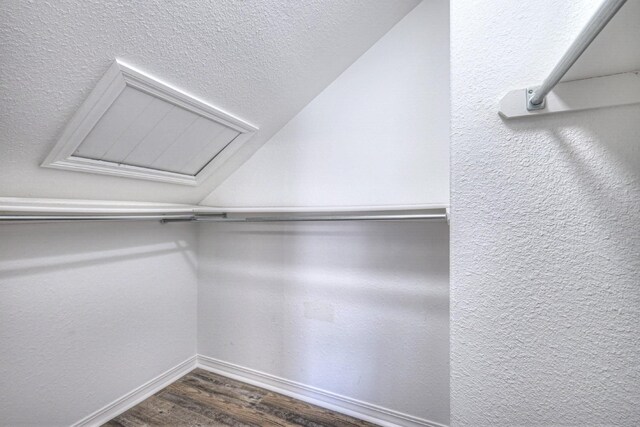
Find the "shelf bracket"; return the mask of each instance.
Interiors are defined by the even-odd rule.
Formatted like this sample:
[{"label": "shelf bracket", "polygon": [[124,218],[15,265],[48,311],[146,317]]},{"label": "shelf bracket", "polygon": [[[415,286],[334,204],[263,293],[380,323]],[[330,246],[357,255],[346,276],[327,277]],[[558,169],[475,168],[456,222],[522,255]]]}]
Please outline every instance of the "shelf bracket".
[{"label": "shelf bracket", "polygon": [[626,105],[640,103],[640,71],[629,72],[599,77],[589,78],[559,83],[546,97],[544,103],[538,106],[529,107],[532,88],[522,89],[512,91],[505,95],[500,102],[499,114],[504,118],[508,119],[583,110]]}]

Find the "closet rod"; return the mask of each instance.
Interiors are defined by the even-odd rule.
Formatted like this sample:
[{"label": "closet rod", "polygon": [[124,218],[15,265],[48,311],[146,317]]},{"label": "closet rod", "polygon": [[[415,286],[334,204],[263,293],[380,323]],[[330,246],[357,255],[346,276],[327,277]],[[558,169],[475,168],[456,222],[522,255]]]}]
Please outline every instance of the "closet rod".
[{"label": "closet rod", "polygon": [[234,217],[216,217],[196,216],[195,221],[202,222],[316,222],[339,221],[387,221],[410,220],[423,220],[432,221],[447,220],[447,213],[438,213],[436,214],[400,214],[378,215],[305,215],[292,216],[290,215],[274,216]]},{"label": "closet rod", "polygon": [[147,221],[151,220],[160,221],[190,221],[194,219],[194,214],[140,214],[142,215],[128,214],[90,215],[58,215],[54,214],[38,215],[39,214],[31,215],[3,215],[0,215],[0,222],[48,222],[103,221]]},{"label": "closet rod", "polygon": [[626,0],[604,0],[601,5],[548,76],[538,88],[527,89],[527,110],[534,110],[544,109],[545,99],[548,94],[558,83],[571,67],[584,52],[601,31],[619,10],[625,4]]},{"label": "closet rod", "polygon": [[153,220],[165,223],[174,222],[265,222],[326,221],[392,221],[409,220],[432,221],[447,220],[447,213],[420,214],[342,215],[297,215],[267,216],[229,217],[226,213],[216,214],[145,214],[136,215],[128,214],[90,215],[32,214],[28,215],[0,214],[0,222],[44,222],[107,221],[146,221]]}]

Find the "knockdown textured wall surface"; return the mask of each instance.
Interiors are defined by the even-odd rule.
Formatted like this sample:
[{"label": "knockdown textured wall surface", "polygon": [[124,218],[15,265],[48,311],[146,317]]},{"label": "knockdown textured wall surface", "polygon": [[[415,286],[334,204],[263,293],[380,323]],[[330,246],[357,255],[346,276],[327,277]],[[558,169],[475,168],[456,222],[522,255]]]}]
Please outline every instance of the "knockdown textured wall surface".
[{"label": "knockdown textured wall surface", "polygon": [[195,228],[189,224],[129,223],[70,223],[62,224],[0,225],[0,387],[0,424],[62,426],[74,423],[194,355],[196,350],[197,261],[195,255]]},{"label": "knockdown textured wall surface", "polygon": [[200,261],[198,315],[199,319],[198,346],[200,354],[411,415],[446,424],[449,418],[448,321],[448,225],[441,223],[407,222],[366,223],[339,223],[199,224],[199,251]]},{"label": "knockdown textured wall surface", "polygon": [[[541,82],[600,2],[547,0],[523,2],[452,0],[452,68],[451,369],[451,426],[565,426],[640,425],[640,162],[640,109],[639,105],[504,122],[497,114],[499,98],[510,90]],[[627,70],[609,69],[607,74]]]},{"label": "knockdown textured wall surface", "polygon": [[212,206],[354,206],[432,204],[449,204],[449,2],[445,0],[425,0],[405,17],[272,138],[248,161],[201,203]]},{"label": "knockdown textured wall surface", "polygon": [[[214,184],[227,176],[413,8],[418,0],[377,1],[374,8],[369,0],[249,0],[245,1],[229,0],[181,2],[148,1],[57,0],[53,2],[7,1],[0,7],[0,90],[4,98],[0,114],[0,196],[67,198],[197,203],[210,193]],[[207,183],[195,188],[64,171],[41,169],[39,165],[50,151],[68,121],[115,58],[120,58],[130,65],[194,95],[259,127],[261,131],[233,159],[228,161]]]}]

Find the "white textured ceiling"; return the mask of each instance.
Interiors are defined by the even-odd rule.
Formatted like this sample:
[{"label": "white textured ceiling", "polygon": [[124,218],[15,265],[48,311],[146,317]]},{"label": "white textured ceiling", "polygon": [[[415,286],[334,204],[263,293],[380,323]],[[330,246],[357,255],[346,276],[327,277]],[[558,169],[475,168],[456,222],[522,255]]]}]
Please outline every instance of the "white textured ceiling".
[{"label": "white textured ceiling", "polygon": [[[0,196],[130,200],[195,203],[209,193],[212,187],[267,140],[416,5],[419,0],[311,0],[193,1],[189,2],[57,0],[53,2],[4,1],[0,13],[0,90],[2,94],[0,113]],[[260,129],[247,148],[208,182],[196,188],[40,168],[40,164],[52,148],[67,122],[116,57],[212,104],[257,125]]]}]

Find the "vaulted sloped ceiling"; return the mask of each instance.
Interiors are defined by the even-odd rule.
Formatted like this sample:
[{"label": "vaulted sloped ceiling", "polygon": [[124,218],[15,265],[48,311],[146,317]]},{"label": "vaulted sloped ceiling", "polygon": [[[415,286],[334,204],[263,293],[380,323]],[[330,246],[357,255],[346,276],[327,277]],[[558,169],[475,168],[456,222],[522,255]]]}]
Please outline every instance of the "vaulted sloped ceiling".
[{"label": "vaulted sloped ceiling", "polygon": [[[0,9],[0,90],[2,94],[0,113],[0,196],[96,199],[197,203],[326,87],[416,5],[419,0],[396,0],[373,2],[366,0],[245,0],[170,2],[161,1],[119,2],[76,0],[60,0],[53,2],[5,2]],[[67,123],[115,59],[120,58],[135,67],[259,127],[251,142],[200,186],[192,187],[58,170],[44,169],[39,166],[55,144]]]},{"label": "vaulted sloped ceiling", "polygon": [[449,4],[448,0],[429,0],[423,2],[408,14],[277,133],[252,157],[202,201],[202,205],[244,208],[350,208],[429,205],[443,206],[449,204]]}]

